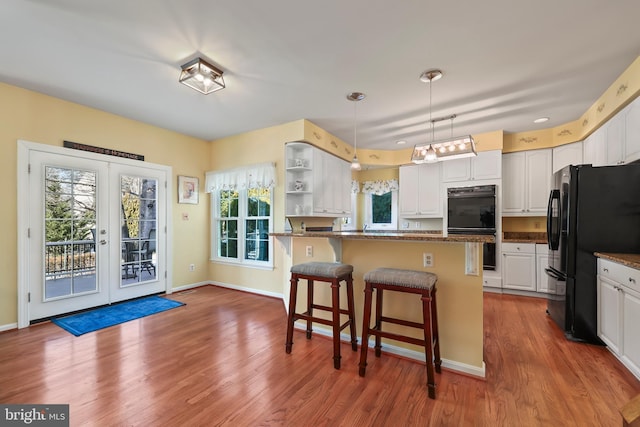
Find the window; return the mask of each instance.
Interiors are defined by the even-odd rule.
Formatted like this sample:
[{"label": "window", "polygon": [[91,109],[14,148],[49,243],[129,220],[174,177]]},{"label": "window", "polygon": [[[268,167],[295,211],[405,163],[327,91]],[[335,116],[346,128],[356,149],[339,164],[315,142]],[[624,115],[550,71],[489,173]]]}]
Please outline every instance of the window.
[{"label": "window", "polygon": [[274,163],[262,163],[221,171],[207,172],[205,186],[206,192],[211,193],[212,209],[212,260],[265,268],[273,268],[273,249],[272,240],[269,235],[273,230],[273,189],[276,185],[276,172]]},{"label": "window", "polygon": [[369,229],[397,229],[397,218],[398,202],[397,198],[398,188],[398,182],[395,178],[390,180],[364,181],[362,191],[365,195],[365,226]]},{"label": "window", "polygon": [[365,223],[368,229],[397,229],[397,191],[393,190],[379,195],[378,194],[370,193],[365,195]]},{"label": "window", "polygon": [[222,190],[212,193],[214,218],[213,255],[214,260],[260,266],[272,267],[272,246],[269,234],[272,230],[272,192],[270,188],[252,188],[240,190]]}]

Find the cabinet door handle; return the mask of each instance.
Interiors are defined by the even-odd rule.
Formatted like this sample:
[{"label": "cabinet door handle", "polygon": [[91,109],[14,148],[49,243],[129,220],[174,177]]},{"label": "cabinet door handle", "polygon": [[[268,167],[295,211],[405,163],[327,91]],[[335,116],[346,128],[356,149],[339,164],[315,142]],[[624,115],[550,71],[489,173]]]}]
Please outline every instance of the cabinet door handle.
[{"label": "cabinet door handle", "polygon": [[603,268],[603,271],[608,273],[609,272],[608,268]]},{"label": "cabinet door handle", "polygon": [[637,281],[633,278],[629,278],[629,282],[635,284],[636,282]]}]

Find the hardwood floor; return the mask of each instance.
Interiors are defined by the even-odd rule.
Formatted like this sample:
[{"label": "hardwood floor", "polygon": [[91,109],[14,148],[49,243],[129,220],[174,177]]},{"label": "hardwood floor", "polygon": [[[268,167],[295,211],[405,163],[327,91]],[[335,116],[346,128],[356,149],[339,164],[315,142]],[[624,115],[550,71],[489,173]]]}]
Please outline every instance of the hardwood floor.
[{"label": "hardwood floor", "polygon": [[216,425],[249,426],[339,426],[391,425],[396,426],[622,426],[619,407],[640,392],[640,383],[604,348],[567,341],[545,313],[545,300],[486,293],[484,313],[486,381],[447,371],[436,375],[437,400],[427,399],[425,367],[419,363],[384,354],[379,359],[370,354],[366,378],[358,377],[358,354],[343,342],[341,371],[333,370],[331,339],[315,335],[311,341],[296,329],[292,355],[285,354],[286,314],[281,300],[210,286],[169,296],[188,305],[76,338],[51,323],[0,333],[0,403],[69,403],[71,425],[211,426]]}]

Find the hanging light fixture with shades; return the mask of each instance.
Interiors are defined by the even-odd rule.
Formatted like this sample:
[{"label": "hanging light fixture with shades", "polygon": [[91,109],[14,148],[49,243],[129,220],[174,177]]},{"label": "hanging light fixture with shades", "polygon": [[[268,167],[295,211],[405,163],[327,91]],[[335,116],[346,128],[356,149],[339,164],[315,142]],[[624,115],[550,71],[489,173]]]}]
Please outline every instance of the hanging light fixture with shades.
[{"label": "hanging light fixture with shades", "polygon": [[[475,156],[477,155],[473,138],[469,135],[458,137],[453,137],[453,121],[457,116],[455,114],[444,118],[432,119],[432,94],[431,83],[442,78],[443,74],[441,70],[433,69],[423,72],[420,76],[420,80],[429,84],[429,122],[431,129],[431,138],[429,143],[415,145],[411,158],[412,162],[418,164],[436,162],[442,160],[447,160]],[[435,129],[434,124],[443,120],[451,120],[451,138],[435,141],[434,135]]]},{"label": "hanging light fixture with shades", "polygon": [[347,95],[347,100],[354,102],[354,155],[351,164],[351,170],[361,170],[361,166],[358,159],[357,154],[357,102],[362,100],[367,96],[363,93],[359,92],[353,92]]},{"label": "hanging light fixture with shades", "polygon": [[179,82],[196,90],[204,94],[208,94],[225,88],[225,83],[223,77],[223,71],[214,66],[201,58],[198,57],[181,66],[182,70],[179,78]]}]

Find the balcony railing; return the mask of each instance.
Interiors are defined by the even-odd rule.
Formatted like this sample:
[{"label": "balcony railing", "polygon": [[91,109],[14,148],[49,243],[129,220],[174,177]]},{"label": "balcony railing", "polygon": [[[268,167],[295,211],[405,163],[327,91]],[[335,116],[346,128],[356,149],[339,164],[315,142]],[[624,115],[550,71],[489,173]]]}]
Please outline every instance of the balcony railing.
[{"label": "balcony railing", "polygon": [[47,242],[45,252],[45,280],[51,280],[65,278],[87,274],[94,274],[96,266],[95,241],[91,240],[83,240],[81,241]]}]

